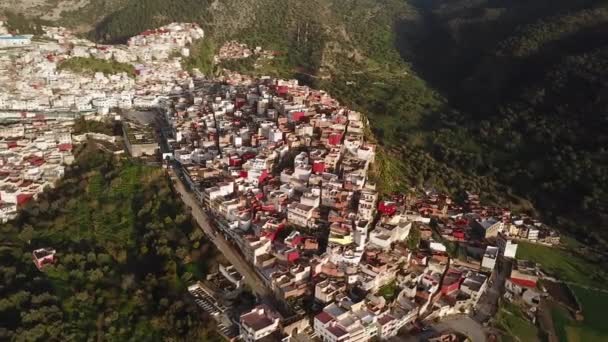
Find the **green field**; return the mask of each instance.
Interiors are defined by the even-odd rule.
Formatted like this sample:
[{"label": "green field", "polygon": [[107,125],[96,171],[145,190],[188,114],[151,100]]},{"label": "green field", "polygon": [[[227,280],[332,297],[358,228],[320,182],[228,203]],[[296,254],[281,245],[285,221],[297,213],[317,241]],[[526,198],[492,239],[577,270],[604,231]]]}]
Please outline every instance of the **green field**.
[{"label": "green field", "polygon": [[530,260],[541,264],[543,270],[561,280],[598,288],[607,288],[606,275],[605,270],[602,269],[600,265],[594,264],[577,255],[562,249],[524,242],[520,242],[517,251],[517,259],[523,259]]},{"label": "green field", "polygon": [[583,342],[608,341],[608,325],[604,323],[603,311],[608,305],[608,293],[584,289],[584,288],[573,286],[571,287],[582,306],[583,310],[584,320],[581,322],[574,321],[568,311],[561,307],[554,307],[552,311],[552,315],[559,339],[564,342]]},{"label": "green field", "polygon": [[519,307],[510,303],[503,302],[496,317],[497,326],[508,334],[507,335],[505,340],[526,341],[538,341],[538,332],[536,326],[526,318],[524,314]]}]

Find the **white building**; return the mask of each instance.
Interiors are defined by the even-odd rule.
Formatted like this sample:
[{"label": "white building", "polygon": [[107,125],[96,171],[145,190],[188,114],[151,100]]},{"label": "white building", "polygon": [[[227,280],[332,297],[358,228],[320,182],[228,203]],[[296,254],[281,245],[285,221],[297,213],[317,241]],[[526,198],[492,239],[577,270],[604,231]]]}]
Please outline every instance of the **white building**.
[{"label": "white building", "polygon": [[314,330],[322,341],[331,342],[360,342],[367,341],[378,335],[377,317],[365,307],[365,302],[353,303],[347,297],[336,303],[332,303],[325,307],[323,311],[314,317]]},{"label": "white building", "polygon": [[0,48],[12,47],[16,47],[27,46],[31,44],[31,40],[32,36],[30,35],[0,35]]},{"label": "white building", "polygon": [[311,221],[313,216],[314,208],[312,206],[299,203],[292,203],[288,205],[288,218],[287,216],[289,222],[303,227],[307,227]]},{"label": "white building", "polygon": [[392,244],[396,242],[405,240],[409,235],[412,226],[412,222],[405,221],[401,221],[394,225],[385,224],[381,225],[377,225],[374,230],[371,231],[369,235],[369,242],[383,249],[388,249]]},{"label": "white building", "polygon": [[499,234],[497,240],[497,246],[499,250],[501,255],[508,258],[515,258],[517,250],[518,244],[513,240],[502,234]]},{"label": "white building", "polygon": [[498,248],[493,246],[488,246],[484,254],[481,265],[482,269],[490,270],[494,269],[499,252]]},{"label": "white building", "polygon": [[240,316],[240,337],[246,342],[256,341],[271,334],[279,329],[280,318],[278,314],[265,305],[259,305],[251,311]]},{"label": "white building", "polygon": [[368,190],[361,190],[357,214],[358,218],[362,220],[371,220],[375,212],[376,204],[378,198],[378,194],[374,191]]}]

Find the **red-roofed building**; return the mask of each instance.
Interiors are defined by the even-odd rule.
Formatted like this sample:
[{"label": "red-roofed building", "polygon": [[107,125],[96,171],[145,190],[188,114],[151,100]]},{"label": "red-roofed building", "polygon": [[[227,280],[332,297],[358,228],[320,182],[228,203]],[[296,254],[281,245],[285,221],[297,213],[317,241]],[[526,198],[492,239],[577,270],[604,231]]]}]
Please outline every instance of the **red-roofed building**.
[{"label": "red-roofed building", "polygon": [[332,323],[334,324],[331,324],[326,328],[329,333],[335,337],[335,339],[330,339],[330,341],[344,341],[348,339],[349,337],[348,332],[338,324],[336,323]]},{"label": "red-roofed building", "polygon": [[301,111],[296,111],[298,112],[294,112],[290,113],[290,118],[292,122],[297,122],[301,121],[306,117],[306,113]]},{"label": "red-roofed building", "polygon": [[531,288],[536,288],[536,281],[528,279],[522,279],[514,278],[510,278],[509,281],[516,285],[520,287]]},{"label": "red-roofed building", "polygon": [[261,174],[258,179],[259,184],[263,184],[270,176],[267,170],[263,170]]},{"label": "red-roofed building", "polygon": [[286,253],[287,261],[292,262],[294,262],[299,259],[300,256],[298,251],[296,250],[292,250]]},{"label": "red-roofed building", "polygon": [[19,206],[23,206],[29,202],[33,197],[33,194],[19,194],[16,196],[17,200],[17,205]]},{"label": "red-roofed building", "polygon": [[452,234],[453,237],[458,240],[465,240],[465,232],[462,230],[454,230]]},{"label": "red-roofed building", "polygon": [[246,103],[247,102],[245,98],[237,97],[235,100],[235,105],[236,109],[239,109],[243,107]]},{"label": "red-roofed building", "polygon": [[336,146],[341,144],[342,136],[342,135],[343,134],[334,132],[335,133],[331,133],[328,138],[328,144],[332,145],[336,145]]},{"label": "red-roofed building", "polygon": [[40,166],[44,164],[45,162],[46,161],[42,158],[34,156],[31,156],[29,159],[30,164],[34,166]]},{"label": "red-roofed building", "polygon": [[232,166],[237,167],[242,165],[242,160],[240,157],[236,156],[231,156],[229,159],[229,166]]},{"label": "red-roofed building", "polygon": [[324,161],[318,160],[314,160],[313,163],[312,169],[314,173],[319,174],[324,173],[325,171],[325,165]]},{"label": "red-roofed building", "polygon": [[247,161],[248,160],[256,157],[256,154],[251,152],[246,152],[248,153],[244,153],[241,157],[243,161]]},{"label": "red-roofed building", "polygon": [[395,202],[389,201],[380,201],[378,207],[378,211],[382,214],[391,216],[395,214],[397,210],[397,205]]},{"label": "red-roofed building", "polygon": [[458,271],[452,270],[448,270],[448,271],[444,278],[441,289],[441,293],[445,295],[450,295],[458,290],[460,286],[462,279],[462,273]]},{"label": "red-roofed building", "polygon": [[58,147],[59,151],[63,151],[61,152],[67,151],[71,151],[72,149],[72,144],[66,143],[62,143],[64,144],[59,144]]},{"label": "red-roofed building", "polygon": [[293,247],[297,247],[298,246],[304,242],[304,237],[303,237],[299,235],[290,240],[289,245]]},{"label": "red-roofed building", "polygon": [[315,320],[317,320],[323,324],[326,324],[330,322],[333,318],[327,312],[323,311],[322,312],[318,314],[315,316]]},{"label": "red-roofed building", "polygon": [[286,95],[288,92],[288,87],[284,85],[282,85],[277,87],[277,94],[280,96]]}]

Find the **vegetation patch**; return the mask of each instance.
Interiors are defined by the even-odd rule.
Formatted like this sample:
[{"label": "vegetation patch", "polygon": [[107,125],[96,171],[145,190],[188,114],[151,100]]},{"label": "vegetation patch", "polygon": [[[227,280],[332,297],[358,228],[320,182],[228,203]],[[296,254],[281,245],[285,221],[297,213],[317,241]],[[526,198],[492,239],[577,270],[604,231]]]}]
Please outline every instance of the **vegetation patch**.
[{"label": "vegetation patch", "polygon": [[582,257],[575,254],[571,251],[520,241],[517,252],[517,258],[529,260],[541,264],[543,270],[553,276],[564,281],[599,288],[607,288],[606,277],[605,270],[599,265],[591,263]]},{"label": "vegetation patch", "polygon": [[93,74],[91,73],[101,72],[106,75],[116,74],[124,72],[131,77],[135,77],[136,73],[133,65],[126,63],[121,63],[114,60],[104,60],[91,57],[74,57],[59,63],[58,68],[60,70],[69,70],[78,73]]},{"label": "vegetation patch", "polygon": [[534,341],[538,341],[538,331],[535,325],[527,319],[524,313],[518,306],[507,302],[502,302],[496,317],[496,323],[497,327],[506,332],[509,339],[523,342]]},{"label": "vegetation patch", "polygon": [[22,34],[26,34],[39,35],[43,34],[42,25],[51,25],[51,23],[47,21],[43,20],[39,18],[29,18],[20,13],[15,13],[11,11],[4,11],[5,25],[10,32]]},{"label": "vegetation patch", "polygon": [[215,67],[214,58],[216,51],[216,46],[214,42],[206,37],[201,40],[195,43],[191,48],[191,53],[190,57],[186,58],[183,63],[184,69],[191,71],[196,68],[201,72],[206,75],[213,75],[215,72]]},{"label": "vegetation patch", "polygon": [[394,281],[390,283],[383,286],[379,289],[378,294],[379,295],[385,298],[387,302],[392,302],[399,294],[400,289]]},{"label": "vegetation patch", "polygon": [[[185,288],[193,277],[204,274],[207,262],[218,252],[212,248],[194,258],[193,245],[207,246],[211,243],[202,238],[183,210],[181,203],[172,193],[163,171],[86,146],[77,152],[77,162],[66,170],[66,176],[56,188],[41,195],[37,202],[30,202],[15,221],[1,226],[0,263],[0,340],[28,341],[49,340],[112,340],[116,341],[137,340],[144,341],[167,340],[211,340],[215,339]],[[55,263],[38,270],[32,262],[32,251],[45,246],[57,250]]]},{"label": "vegetation patch", "polygon": [[554,305],[551,312],[557,332],[560,341],[569,342],[587,342],[606,341],[608,338],[608,328],[605,323],[603,316],[604,311],[608,304],[608,293],[593,290],[589,290],[578,286],[571,286],[583,309],[583,314],[584,318],[582,322],[574,320],[570,312],[561,306]]},{"label": "vegetation patch", "polygon": [[97,133],[104,134],[110,136],[117,136],[122,135],[122,129],[119,121],[114,121],[104,120],[100,121],[94,120],[85,120],[83,116],[75,120],[74,129],[74,134],[93,133]]}]

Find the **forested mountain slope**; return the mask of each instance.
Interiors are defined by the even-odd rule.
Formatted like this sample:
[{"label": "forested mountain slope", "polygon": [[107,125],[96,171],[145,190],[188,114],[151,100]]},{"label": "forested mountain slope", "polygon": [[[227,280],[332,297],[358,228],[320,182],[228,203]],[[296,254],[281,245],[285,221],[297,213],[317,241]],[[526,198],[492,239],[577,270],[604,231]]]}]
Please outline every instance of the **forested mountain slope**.
[{"label": "forested mountain slope", "polygon": [[490,174],[501,182],[514,188],[515,192],[530,197],[549,219],[566,224],[583,235],[590,230],[606,235],[608,223],[608,150],[608,35],[608,2],[587,0],[549,1],[436,1],[426,1],[420,8],[425,13],[427,32],[416,47],[415,62],[417,69],[443,91],[454,110],[448,120],[457,123],[458,128],[448,128],[443,121],[431,144],[437,159],[449,162],[462,151],[463,142],[478,146],[478,156],[459,166],[477,173]]}]

